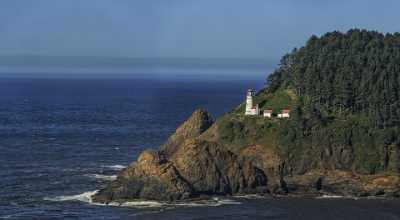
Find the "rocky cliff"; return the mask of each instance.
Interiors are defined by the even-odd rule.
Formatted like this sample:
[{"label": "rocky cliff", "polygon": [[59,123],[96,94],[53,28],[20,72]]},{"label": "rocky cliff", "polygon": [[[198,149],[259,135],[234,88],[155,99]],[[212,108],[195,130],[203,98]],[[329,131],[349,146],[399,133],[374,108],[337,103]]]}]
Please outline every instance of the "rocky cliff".
[{"label": "rocky cliff", "polygon": [[178,149],[176,148],[186,140],[195,138],[199,136],[210,127],[214,122],[214,121],[209,113],[202,109],[198,109],[193,113],[191,117],[180,126],[176,129],[175,133],[170,136],[165,144],[160,148],[164,155],[170,156]]},{"label": "rocky cliff", "polygon": [[201,134],[209,128],[213,123],[209,114],[201,109],[194,112],[192,116],[181,126],[176,131],[159,150],[146,150],[138,157],[137,161],[133,163],[119,174],[117,179],[104,189],[99,191],[93,198],[95,202],[107,203],[113,201],[124,201],[134,199],[164,200],[166,201],[188,199],[200,196],[257,193],[263,193],[267,192],[267,178],[262,170],[254,166],[249,159],[235,154],[228,150],[218,142],[210,141],[201,138]]},{"label": "rocky cliff", "polygon": [[[305,168],[304,161],[297,164],[305,170],[300,171],[287,165],[290,158],[282,154],[281,150],[275,146],[273,133],[279,126],[280,121],[272,122],[262,118],[237,116],[233,113],[226,115],[214,123],[208,113],[203,110],[197,110],[193,114],[168,140],[159,150],[147,150],[141,153],[137,160],[128,167],[119,173],[118,178],[96,194],[93,198],[94,202],[107,203],[114,201],[120,202],[139,199],[170,201],[190,199],[213,195],[261,194],[284,195],[313,195],[330,194],[352,196],[386,196],[395,197],[400,196],[400,176],[385,173],[370,175],[357,174],[350,169],[338,169],[334,167],[323,169],[319,166],[309,165]],[[315,158],[309,162],[313,163],[319,159]],[[267,127],[267,123],[273,123]]]},{"label": "rocky cliff", "polygon": [[[253,136],[249,134],[251,141],[245,139],[241,144],[235,138],[244,139],[234,132],[248,133],[257,130],[263,132],[262,123],[257,124],[251,122],[268,119],[258,118],[247,118],[241,117],[226,119],[227,115],[213,124],[208,113],[203,110],[197,110],[171,137],[159,150],[147,150],[141,153],[137,160],[128,167],[119,173],[118,178],[96,194],[93,198],[95,202],[108,203],[114,201],[122,202],[137,199],[159,200],[170,201],[197,198],[202,196],[243,194],[308,195],[333,194],[351,196],[376,196],[381,195],[395,197],[400,196],[400,180],[399,176],[387,173],[368,175],[357,174],[350,169],[338,169],[334,167],[323,169],[319,166],[312,165],[317,159],[309,160],[309,168],[301,172],[292,167],[288,168],[288,159],[274,144],[274,140],[268,138],[268,133],[264,136]],[[232,139],[226,140],[226,129],[236,137]],[[344,160],[333,162],[338,164],[349,163]],[[336,155],[344,154],[343,150]],[[224,120],[230,120],[229,124]],[[306,166],[301,164],[297,166]]]}]

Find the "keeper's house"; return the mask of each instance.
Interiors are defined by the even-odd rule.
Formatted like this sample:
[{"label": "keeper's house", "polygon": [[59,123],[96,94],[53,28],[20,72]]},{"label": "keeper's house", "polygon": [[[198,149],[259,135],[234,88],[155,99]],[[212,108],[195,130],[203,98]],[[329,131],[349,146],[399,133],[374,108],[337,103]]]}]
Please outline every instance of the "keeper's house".
[{"label": "keeper's house", "polygon": [[266,117],[271,118],[272,116],[272,111],[273,113],[272,109],[265,109],[263,112],[263,116]]},{"label": "keeper's house", "polygon": [[284,108],[281,112],[277,117],[280,118],[289,118],[290,116],[290,110],[288,108]]}]

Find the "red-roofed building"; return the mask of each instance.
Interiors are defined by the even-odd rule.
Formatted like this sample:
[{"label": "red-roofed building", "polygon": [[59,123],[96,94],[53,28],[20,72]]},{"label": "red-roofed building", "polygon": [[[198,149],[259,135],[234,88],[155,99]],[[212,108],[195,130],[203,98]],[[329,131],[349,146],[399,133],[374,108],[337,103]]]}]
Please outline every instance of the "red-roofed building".
[{"label": "red-roofed building", "polygon": [[271,118],[272,116],[272,111],[273,113],[272,109],[265,109],[263,112],[263,116],[266,117]]},{"label": "red-roofed building", "polygon": [[278,118],[289,118],[290,116],[290,109],[286,108],[285,108],[280,112],[282,113],[278,114]]}]

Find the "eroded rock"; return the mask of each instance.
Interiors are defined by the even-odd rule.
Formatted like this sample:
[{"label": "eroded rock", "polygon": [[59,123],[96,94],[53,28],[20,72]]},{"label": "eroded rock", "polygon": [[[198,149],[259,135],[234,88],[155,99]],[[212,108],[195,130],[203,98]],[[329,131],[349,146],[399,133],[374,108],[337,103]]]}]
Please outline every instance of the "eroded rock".
[{"label": "eroded rock", "polygon": [[196,138],[209,128],[214,122],[214,121],[209,113],[202,109],[197,109],[183,124],[176,129],[175,133],[170,136],[165,144],[161,146],[161,150],[165,155],[169,156],[173,154],[176,150],[176,148],[186,140]]},{"label": "eroded rock", "polygon": [[169,139],[165,145],[163,145],[159,151],[153,150],[147,150],[142,153],[135,162],[119,173],[118,178],[107,186],[105,189],[99,191],[93,198],[94,202],[107,203],[114,201],[124,201],[136,199],[161,200],[167,200],[167,201],[188,199],[204,195],[226,195],[248,193],[264,193],[268,191],[266,187],[267,183],[267,179],[262,170],[258,169],[247,159],[243,157],[239,157],[222,146],[215,142],[197,139],[197,137],[212,125],[212,120],[208,113],[203,110],[197,110],[193,114]]}]

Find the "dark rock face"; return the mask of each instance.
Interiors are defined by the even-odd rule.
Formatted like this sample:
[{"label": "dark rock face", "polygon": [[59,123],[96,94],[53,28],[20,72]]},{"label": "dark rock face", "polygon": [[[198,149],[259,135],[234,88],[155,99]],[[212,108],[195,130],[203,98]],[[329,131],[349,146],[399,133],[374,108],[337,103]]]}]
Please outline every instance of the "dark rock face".
[{"label": "dark rock face", "polygon": [[114,201],[125,201],[135,199],[139,199],[162,200],[167,201],[188,199],[203,195],[212,195],[216,194],[225,195],[245,193],[263,193],[267,192],[267,178],[261,170],[253,166],[249,159],[237,156],[217,143],[198,139],[195,139],[208,128],[212,125],[212,120],[208,113],[202,110],[197,110],[193,114],[170,138],[160,151],[153,151],[149,150],[145,151],[139,156],[138,160],[125,169],[119,174],[117,179],[104,189],[99,191],[93,198],[94,202],[107,203]]},{"label": "dark rock face", "polygon": [[373,196],[390,197],[400,197],[400,192],[399,187],[400,181],[400,177],[396,175],[389,175],[385,174],[375,175],[360,175],[349,171],[333,170],[323,171],[319,170],[319,171],[314,170],[302,175],[295,175],[285,176],[283,180],[286,187],[286,193],[298,195],[308,195],[308,196],[325,194],[330,195],[352,196],[359,197]]},{"label": "dark rock face", "polygon": [[220,194],[224,195],[229,194],[266,192],[267,179],[263,172],[259,169],[253,166],[250,161],[244,158],[240,158],[217,143],[210,142],[199,140],[194,140],[188,142],[181,146],[171,158],[171,159],[183,178],[191,183],[192,188],[199,194]]},{"label": "dark rock face", "polygon": [[172,155],[175,151],[178,146],[188,139],[196,138],[206,130],[212,125],[214,121],[209,113],[202,109],[197,109],[188,120],[185,121],[181,126],[176,129],[175,133],[171,135],[165,144],[161,146],[161,151],[166,155]]},{"label": "dark rock face", "polygon": [[121,201],[138,198],[153,200],[172,200],[187,199],[193,195],[193,190],[189,183],[181,177],[178,171],[173,164],[165,159],[163,155],[156,151],[152,151],[148,150],[143,152],[139,157],[138,160],[125,169],[119,174],[117,179],[104,189],[99,191],[93,198],[94,202],[107,203],[114,201]]}]

